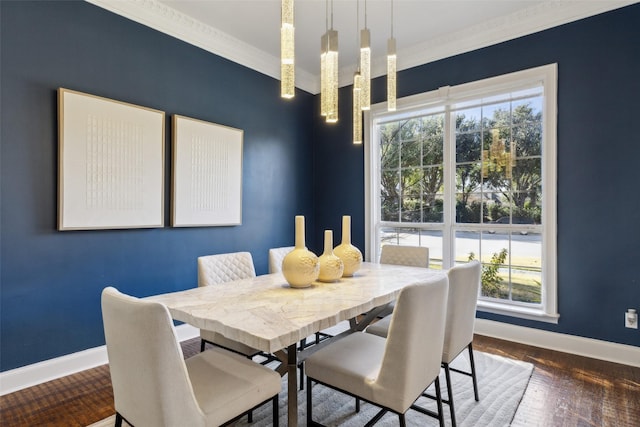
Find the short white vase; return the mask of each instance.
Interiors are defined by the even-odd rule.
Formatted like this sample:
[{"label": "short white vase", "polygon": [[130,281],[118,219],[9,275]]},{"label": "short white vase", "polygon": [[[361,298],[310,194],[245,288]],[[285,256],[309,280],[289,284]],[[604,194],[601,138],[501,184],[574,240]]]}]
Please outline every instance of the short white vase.
[{"label": "short white vase", "polygon": [[325,230],[324,253],[319,257],[320,267],[320,272],[318,278],[319,281],[326,282],[334,282],[338,280],[342,277],[344,269],[344,263],[339,257],[334,254],[333,249],[333,232],[330,230]]},{"label": "short white vase", "polygon": [[359,249],[351,244],[351,216],[343,216],[342,227],[342,243],[334,249],[334,254],[340,258],[343,261],[344,265],[343,277],[350,277],[361,268],[363,259],[362,254]]},{"label": "short white vase", "polygon": [[285,256],[282,265],[282,272],[289,285],[294,288],[305,288],[310,286],[312,282],[318,278],[320,267],[319,258],[312,252],[307,249],[305,245],[305,223],[304,216],[295,216],[295,248]]}]

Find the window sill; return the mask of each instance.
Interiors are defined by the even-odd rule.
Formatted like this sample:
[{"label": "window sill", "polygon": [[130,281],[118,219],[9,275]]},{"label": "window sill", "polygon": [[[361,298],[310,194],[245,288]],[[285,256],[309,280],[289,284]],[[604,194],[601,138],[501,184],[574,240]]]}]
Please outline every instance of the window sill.
[{"label": "window sill", "polygon": [[559,314],[555,313],[554,314],[545,312],[542,308],[533,308],[510,304],[478,300],[477,306],[477,310],[490,313],[538,321],[557,324],[559,318]]}]

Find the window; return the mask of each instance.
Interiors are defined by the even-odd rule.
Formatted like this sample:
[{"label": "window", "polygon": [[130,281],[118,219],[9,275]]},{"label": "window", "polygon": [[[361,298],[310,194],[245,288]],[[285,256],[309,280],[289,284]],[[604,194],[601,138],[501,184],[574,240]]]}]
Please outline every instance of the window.
[{"label": "window", "polygon": [[398,110],[386,112],[386,104],[377,104],[366,116],[366,152],[367,254],[376,261],[382,244],[399,244],[429,246],[432,268],[445,268],[477,258],[483,263],[482,286],[478,303],[479,310],[557,323],[556,280],[556,169],[556,95],[557,65],[545,66],[413,96],[398,100]]}]

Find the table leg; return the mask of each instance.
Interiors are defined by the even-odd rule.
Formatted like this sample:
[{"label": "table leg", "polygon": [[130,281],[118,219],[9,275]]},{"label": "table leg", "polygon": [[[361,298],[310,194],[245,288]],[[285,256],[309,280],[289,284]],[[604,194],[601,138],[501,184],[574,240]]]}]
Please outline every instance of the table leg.
[{"label": "table leg", "polygon": [[288,426],[298,426],[298,408],[297,393],[298,389],[297,378],[297,366],[298,362],[297,353],[297,344],[291,344],[287,350],[287,363],[288,385]]}]

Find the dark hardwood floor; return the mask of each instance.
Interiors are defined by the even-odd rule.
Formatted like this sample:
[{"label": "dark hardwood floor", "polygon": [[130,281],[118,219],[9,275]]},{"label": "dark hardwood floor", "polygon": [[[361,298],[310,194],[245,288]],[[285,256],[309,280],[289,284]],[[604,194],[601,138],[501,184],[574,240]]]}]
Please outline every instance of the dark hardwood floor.
[{"label": "dark hardwood floor", "polygon": [[[529,346],[477,335],[474,340],[474,349],[532,363],[536,366],[513,423],[514,426],[595,426],[640,427],[640,368],[632,367]],[[84,427],[114,414],[113,399],[108,369],[105,365],[0,397],[0,427],[23,426],[47,426]],[[186,357],[199,352],[199,339],[183,342],[183,349]]]}]

